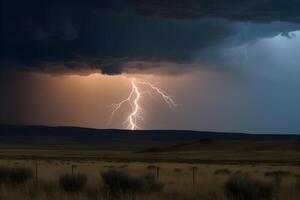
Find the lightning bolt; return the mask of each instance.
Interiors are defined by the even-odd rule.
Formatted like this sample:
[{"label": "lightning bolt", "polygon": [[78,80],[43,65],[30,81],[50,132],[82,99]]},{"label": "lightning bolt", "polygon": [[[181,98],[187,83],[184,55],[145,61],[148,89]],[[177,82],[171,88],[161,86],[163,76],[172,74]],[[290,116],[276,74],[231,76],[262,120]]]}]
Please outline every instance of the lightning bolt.
[{"label": "lightning bolt", "polygon": [[[134,78],[131,81],[131,90],[127,98],[126,98],[118,103],[110,105],[114,108],[113,109],[110,116],[109,123],[110,124],[115,114],[123,105],[128,104],[130,105],[131,109],[131,111],[126,119],[124,123],[128,123],[126,129],[136,130],[137,129],[142,129],[138,126],[138,122],[144,120],[142,115],[143,113],[143,109],[140,105],[140,101],[143,95],[148,95],[153,97],[152,92],[153,92],[160,96],[169,107],[170,109],[174,109],[177,105],[171,96],[170,96],[149,82],[139,81]],[[140,91],[139,85],[143,85],[149,88],[151,90],[144,91]]]}]

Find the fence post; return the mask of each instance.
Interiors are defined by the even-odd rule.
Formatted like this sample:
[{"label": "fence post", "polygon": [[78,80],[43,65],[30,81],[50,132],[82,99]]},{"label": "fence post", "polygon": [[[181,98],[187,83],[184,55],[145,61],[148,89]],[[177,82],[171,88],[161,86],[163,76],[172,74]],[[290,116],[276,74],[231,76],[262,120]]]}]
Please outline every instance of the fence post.
[{"label": "fence post", "polygon": [[35,177],[36,185],[38,185],[38,162],[36,159],[35,168]]},{"label": "fence post", "polygon": [[195,173],[197,169],[197,167],[195,166],[193,166],[192,169],[193,183],[194,186],[196,182],[196,180]]},{"label": "fence post", "polygon": [[74,174],[74,170],[76,166],[72,164],[71,167],[71,171],[73,177]]},{"label": "fence post", "polygon": [[158,182],[159,180],[159,173],[160,167],[157,166],[156,169],[156,176]]}]

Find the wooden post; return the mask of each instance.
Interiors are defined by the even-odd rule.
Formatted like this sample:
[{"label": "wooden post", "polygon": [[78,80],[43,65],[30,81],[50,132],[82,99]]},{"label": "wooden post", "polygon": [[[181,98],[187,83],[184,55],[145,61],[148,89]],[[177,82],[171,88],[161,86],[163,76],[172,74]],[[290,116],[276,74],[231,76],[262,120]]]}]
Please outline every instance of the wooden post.
[{"label": "wooden post", "polygon": [[158,182],[159,180],[159,173],[160,167],[157,166],[156,169],[156,176]]},{"label": "wooden post", "polygon": [[35,166],[35,177],[36,185],[38,185],[38,161],[36,161]]},{"label": "wooden post", "polygon": [[74,171],[75,165],[72,164],[71,166],[72,172],[72,177],[74,175]]},{"label": "wooden post", "polygon": [[193,180],[192,178],[193,182],[193,184],[194,186],[196,182],[195,173],[197,169],[197,167],[195,166],[193,167],[192,168],[192,172]]}]

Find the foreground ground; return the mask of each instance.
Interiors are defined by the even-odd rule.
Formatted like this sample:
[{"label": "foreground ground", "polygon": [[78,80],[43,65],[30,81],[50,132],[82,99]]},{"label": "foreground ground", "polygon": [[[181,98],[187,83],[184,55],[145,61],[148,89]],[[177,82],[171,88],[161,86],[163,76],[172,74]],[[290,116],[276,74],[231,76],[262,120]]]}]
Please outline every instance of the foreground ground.
[{"label": "foreground ground", "polygon": [[[255,179],[270,182],[274,181],[274,177],[266,175],[271,172],[283,172],[280,178],[280,187],[278,191],[278,199],[287,200],[296,200],[300,199],[300,191],[296,186],[300,176],[299,156],[299,152],[267,152],[257,152],[253,151],[247,152],[220,152],[216,151],[212,152],[199,151],[195,152],[153,152],[147,153],[125,152],[74,151],[24,150],[6,150],[0,150],[1,161],[0,166],[23,166],[31,168],[35,171],[37,169],[37,180],[34,178],[23,187],[15,188],[5,186],[1,186],[0,195],[0,199],[10,200],[29,199],[105,199],[102,191],[103,182],[100,175],[101,173],[112,169],[120,171],[126,171],[131,175],[136,176],[147,173],[154,174],[157,178],[157,167],[159,167],[158,179],[163,185],[162,191],[144,194],[136,194],[136,199],[157,199],[194,200],[198,199],[209,200],[227,199],[225,193],[224,185],[232,173],[246,173]],[[61,175],[67,173],[72,173],[72,169],[74,173],[81,173],[87,175],[87,184],[83,191],[75,194],[68,194],[58,188],[58,180]],[[122,196],[123,199],[131,199],[134,197]],[[195,170],[194,185],[193,182],[193,166]]]}]

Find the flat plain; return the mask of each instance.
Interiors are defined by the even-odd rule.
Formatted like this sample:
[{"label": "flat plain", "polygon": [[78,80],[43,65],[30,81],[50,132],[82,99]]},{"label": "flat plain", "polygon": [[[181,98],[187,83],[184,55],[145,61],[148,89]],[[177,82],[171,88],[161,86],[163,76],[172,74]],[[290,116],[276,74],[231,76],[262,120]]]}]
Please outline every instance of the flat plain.
[{"label": "flat plain", "polygon": [[[300,196],[300,191],[296,186],[300,176],[300,155],[299,151],[286,151],[282,150],[260,151],[248,150],[238,151],[231,149],[227,151],[221,150],[216,150],[212,151],[187,148],[185,143],[185,151],[181,145],[176,150],[173,146],[171,149],[150,149],[143,151],[106,151],[60,150],[16,149],[4,149],[0,150],[0,166],[20,166],[30,168],[37,172],[37,179],[33,179],[24,187],[17,190],[13,188],[2,188],[0,192],[0,199],[32,199],[110,199],[102,195],[103,182],[100,174],[108,170],[125,171],[134,176],[139,176],[143,174],[153,174],[163,186],[162,191],[144,194],[137,194],[133,197],[125,196],[119,197],[119,199],[201,199],[227,199],[224,185],[231,175],[238,173],[247,174],[255,179],[267,182],[274,182],[274,177],[266,175],[269,173],[283,172],[280,182],[280,187],[277,194],[278,199],[297,200]],[[58,186],[58,181],[60,176],[67,173],[80,173],[87,176],[87,183],[84,190],[75,195],[66,193],[60,190]],[[232,145],[232,141],[218,141],[219,146],[222,143],[226,146],[228,142]],[[196,169],[193,176],[193,168]],[[248,142],[243,142],[244,146]],[[188,146],[194,146],[194,143]]]},{"label": "flat plain", "polygon": [[[0,200],[53,200],[110,200],[114,199],[159,200],[279,200],[300,200],[300,135],[269,135],[234,133],[223,133],[207,132],[160,130],[138,131],[132,132],[125,130],[103,130],[69,127],[17,126],[0,126]],[[70,194],[62,185],[64,181],[73,190],[74,184],[85,183]],[[131,193],[127,191],[115,196],[116,191],[110,192],[115,187],[122,191],[130,189]],[[159,185],[159,190],[145,192],[145,188]],[[110,172],[110,180],[105,180],[102,175]],[[25,181],[25,176],[29,177],[22,186],[18,183]],[[125,184],[120,187],[120,178]],[[113,186],[108,190],[109,184]],[[69,176],[64,180],[65,175]],[[11,184],[12,180],[16,184]]]}]

